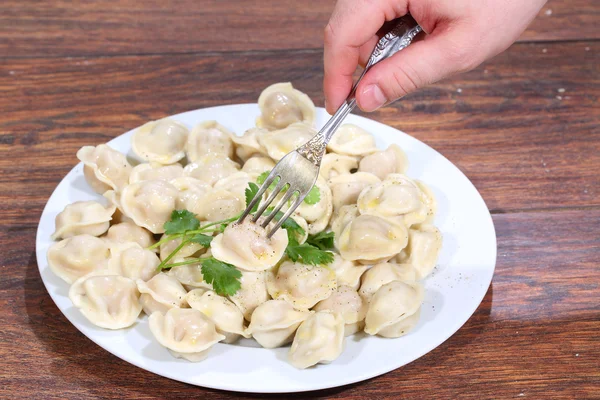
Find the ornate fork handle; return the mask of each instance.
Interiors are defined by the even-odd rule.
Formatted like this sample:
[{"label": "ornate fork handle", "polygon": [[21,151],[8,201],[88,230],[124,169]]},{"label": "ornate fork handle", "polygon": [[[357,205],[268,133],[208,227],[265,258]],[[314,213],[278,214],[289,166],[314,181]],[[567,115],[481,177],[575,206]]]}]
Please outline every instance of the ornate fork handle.
[{"label": "ornate fork handle", "polygon": [[362,73],[354,85],[349,95],[341,106],[317,134],[310,140],[302,146],[297,149],[299,153],[318,167],[319,167],[327,145],[338,128],[346,117],[356,106],[355,92],[358,85],[368,70],[374,65],[407,47],[422,29],[409,14],[396,20],[396,23],[390,31],[379,40],[372,53]]}]

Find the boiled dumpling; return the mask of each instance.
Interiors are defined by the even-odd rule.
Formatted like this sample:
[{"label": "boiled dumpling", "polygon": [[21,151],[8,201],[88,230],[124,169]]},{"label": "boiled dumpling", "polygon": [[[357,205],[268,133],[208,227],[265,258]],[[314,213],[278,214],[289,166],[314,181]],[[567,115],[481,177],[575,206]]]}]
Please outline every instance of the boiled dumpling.
[{"label": "boiled dumpling", "polygon": [[189,361],[196,362],[200,361],[206,357],[208,352],[212,346],[226,337],[217,332],[214,323],[201,312],[193,309],[187,309],[173,308],[164,314],[157,312],[149,316],[149,326],[153,335],[161,345],[167,348],[175,357],[187,359]]},{"label": "boiled dumpling", "polygon": [[151,315],[156,312],[165,313],[172,308],[180,308],[187,307],[186,297],[187,291],[175,277],[160,273],[149,280],[145,282],[140,279],[136,281],[138,289],[141,294],[140,301],[144,311],[147,315]]},{"label": "boiled dumpling", "polygon": [[245,200],[226,190],[222,189],[212,189],[204,195],[198,203],[188,211],[194,212],[199,219],[211,222],[219,221],[233,217],[242,212],[245,208]]},{"label": "boiled dumpling", "polygon": [[132,148],[135,154],[144,160],[151,162],[156,162],[162,164],[172,164],[184,158],[185,154],[184,150],[189,132],[188,128],[184,125],[168,118],[149,122],[138,128],[134,133],[132,139]]},{"label": "boiled dumpling", "polygon": [[331,223],[331,229],[334,233],[334,244],[337,249],[339,249],[339,241],[341,234],[344,229],[349,223],[360,215],[360,214],[356,205],[347,205],[341,207],[333,216]]},{"label": "boiled dumpling", "polygon": [[319,171],[321,176],[326,180],[328,180],[336,176],[353,173],[358,167],[358,161],[356,157],[333,153],[329,153],[324,155],[321,162],[321,166]]},{"label": "boiled dumpling", "polygon": [[249,271],[260,271],[268,269],[277,264],[282,257],[288,244],[287,232],[283,229],[279,229],[271,238],[267,238],[267,234],[270,227],[264,228],[260,226],[260,219],[257,223],[253,223],[249,217],[241,223],[235,223],[228,226],[225,231],[214,238],[211,244],[212,253],[215,258],[219,260],[233,265],[242,270]]},{"label": "boiled dumpling", "polygon": [[139,300],[139,293],[133,280],[117,275],[92,275],[82,277],[73,283],[69,291],[69,297],[73,303],[92,324],[107,329],[121,329],[133,325],[142,309]]},{"label": "boiled dumpling", "polygon": [[95,270],[101,270],[106,268],[110,255],[108,244],[104,240],[87,234],[83,234],[65,239],[50,246],[47,254],[48,264],[51,270],[59,277],[69,284],[81,277]]},{"label": "boiled dumpling", "polygon": [[225,297],[220,296],[212,291],[205,291],[201,289],[197,289],[189,292],[186,297],[187,301],[191,308],[201,311],[206,316],[216,325],[217,332],[225,336],[224,343],[234,343],[240,336],[251,337],[244,330],[244,316],[237,306]]},{"label": "boiled dumpling", "polygon": [[258,138],[267,132],[269,132],[265,129],[259,128],[251,128],[244,132],[243,136],[233,136],[232,140],[236,144],[236,148],[235,152],[237,157],[246,163],[251,158],[264,156],[268,155],[266,149],[259,143]]},{"label": "boiled dumpling", "polygon": [[169,220],[172,212],[175,208],[178,197],[178,191],[174,186],[166,182],[158,180],[149,180],[135,183],[128,186],[123,190],[120,199],[120,203],[124,214],[132,219],[136,224],[145,228],[154,233],[163,233],[164,229],[163,224]]},{"label": "boiled dumpling", "polygon": [[390,174],[404,174],[408,168],[408,160],[403,150],[397,144],[392,144],[384,151],[378,151],[366,156],[360,161],[358,170],[362,172],[366,172],[374,174],[382,180],[386,178]]},{"label": "boiled dumpling", "polygon": [[242,167],[242,171],[247,173],[251,175],[259,175],[267,171],[269,171],[276,165],[271,158],[264,156],[253,156],[246,161]]},{"label": "boiled dumpling", "polygon": [[442,237],[439,229],[432,225],[419,225],[414,229],[409,229],[409,236],[407,248],[396,257],[400,262],[404,262],[412,265],[417,275],[416,279],[422,279],[429,275],[435,266],[442,246]]},{"label": "boiled dumpling", "polygon": [[420,284],[397,281],[393,281],[382,286],[373,296],[366,315],[364,331],[369,334],[392,338],[401,336],[414,327],[418,321],[418,315],[424,296],[424,292],[423,288]]},{"label": "boiled dumpling", "polygon": [[369,303],[374,294],[379,288],[388,283],[396,280],[404,282],[414,282],[417,278],[417,274],[415,269],[409,264],[380,263],[371,268],[363,275],[359,293],[366,302]]},{"label": "boiled dumpling", "polygon": [[55,219],[56,230],[51,236],[53,240],[62,239],[82,234],[88,234],[94,236],[99,236],[105,233],[109,229],[111,218],[117,208],[113,205],[106,208],[101,204],[95,201],[78,201],[66,206],[63,211],[58,214]]},{"label": "boiled dumpling", "polygon": [[259,272],[241,271],[242,276],[240,277],[241,286],[235,294],[228,297],[242,312],[246,320],[250,321],[255,308],[269,300],[269,296],[266,285],[266,272],[264,271]]},{"label": "boiled dumpling", "polygon": [[188,137],[185,149],[189,162],[194,162],[203,156],[210,153],[220,155],[229,158],[233,158],[234,154],[234,145],[232,139],[235,135],[227,129],[215,121],[205,121],[195,126]]},{"label": "boiled dumpling", "polygon": [[222,155],[209,153],[200,157],[195,161],[187,165],[184,169],[184,175],[195,178],[212,185],[219,180],[228,176],[236,172],[240,169],[239,164]]},{"label": "boiled dumpling", "polygon": [[315,186],[319,189],[320,197],[319,201],[314,204],[308,204],[307,202],[303,201],[294,213],[299,216],[305,219],[308,224],[308,234],[314,234],[319,233],[325,229],[329,223],[333,212],[332,193],[324,179],[320,176],[316,182]]},{"label": "boiled dumpling", "polygon": [[125,214],[122,207],[121,200],[121,195],[113,190],[109,190],[103,193],[103,197],[108,200],[108,203],[112,206],[116,207],[116,210],[112,217],[111,223],[115,224],[119,224],[125,222],[129,222],[133,223],[133,220],[127,216]]},{"label": "boiled dumpling", "polygon": [[294,150],[308,141],[317,133],[312,127],[304,123],[294,123],[283,129],[269,132],[268,132],[258,137],[259,143],[264,147],[271,158],[277,161],[284,157],[288,153]]},{"label": "boiled dumpling", "polygon": [[360,215],[348,223],[342,232],[339,238],[339,250],[342,257],[348,260],[357,260],[363,262],[378,262],[387,260],[397,254],[406,247],[408,240],[408,232],[406,227],[402,223],[398,223],[373,215]]},{"label": "boiled dumpling", "polygon": [[358,207],[361,214],[370,214],[379,215],[385,217],[402,217],[404,223],[408,226],[425,221],[431,211],[429,204],[430,202],[427,196],[413,180],[401,174],[394,174],[388,176],[385,180],[378,184],[372,185],[361,192],[357,202]]},{"label": "boiled dumpling", "polygon": [[298,328],[288,355],[288,359],[291,364],[297,368],[302,369],[310,367],[319,363],[328,363],[336,359],[340,355],[343,350],[344,342],[344,320],[341,314],[328,311],[321,311],[313,314],[303,322]]},{"label": "boiled dumpling", "polygon": [[341,286],[347,286],[356,290],[359,288],[361,276],[368,269],[367,265],[358,264],[352,261],[345,260],[338,254],[334,252],[334,261],[327,266],[335,272],[338,287]]},{"label": "boiled dumpling", "polygon": [[423,202],[427,208],[427,218],[421,223],[423,224],[427,223],[430,224],[433,222],[435,215],[437,211],[437,202],[434,194],[432,190],[423,182],[417,179],[413,180],[421,190],[424,196],[422,198]]},{"label": "boiled dumpling", "polygon": [[251,177],[248,173],[242,171],[238,171],[227,177],[221,179],[215,183],[213,187],[216,189],[222,189],[234,194],[237,198],[245,200],[245,191],[248,187],[248,184],[255,181],[255,178]]},{"label": "boiled dumpling", "polygon": [[131,222],[123,222],[111,226],[108,230],[106,235],[103,238],[108,241],[110,245],[121,244],[130,242],[134,242],[145,248],[152,246],[155,242],[154,238],[151,232]]},{"label": "boiled dumpling", "polygon": [[77,153],[77,158],[84,163],[84,176],[87,182],[95,192],[102,194],[108,190],[112,189],[118,192],[122,190],[128,183],[129,175],[132,168],[125,155],[111,148],[108,145],[102,144],[97,146],[83,146]]},{"label": "boiled dumpling", "polygon": [[251,335],[263,348],[276,348],[284,345],[292,340],[292,336],[298,327],[312,312],[308,311],[300,311],[295,309],[288,303],[282,300],[269,300],[256,308],[252,314],[251,322],[245,333]]},{"label": "boiled dumpling", "polygon": [[346,155],[357,156],[362,156],[376,152],[377,150],[375,139],[372,134],[357,126],[352,124],[343,124],[337,131],[332,138],[327,146],[328,151]]},{"label": "boiled dumpling", "polygon": [[170,182],[178,191],[178,196],[176,200],[176,209],[180,210],[185,209],[193,213],[197,213],[197,209],[202,208],[203,199],[212,189],[211,185],[198,179],[190,177],[181,177],[170,181]]},{"label": "boiled dumpling", "polygon": [[356,204],[357,200],[364,189],[380,182],[379,178],[372,174],[364,172],[359,172],[352,174],[345,174],[336,176],[330,179],[327,183],[331,190],[332,194],[333,211],[336,212],[343,206]]},{"label": "boiled dumpling", "polygon": [[122,276],[135,280],[140,279],[146,282],[158,273],[157,268],[160,263],[158,256],[152,251],[143,248],[137,243],[131,242],[111,246],[110,251],[111,255],[108,264],[108,270]]},{"label": "boiled dumpling", "polygon": [[364,324],[367,309],[367,305],[355,289],[345,286],[340,286],[335,293],[328,298],[320,302],[314,307],[313,311],[326,311],[337,312],[341,314],[345,324],[345,336],[351,335],[361,330]]},{"label": "boiled dumpling", "polygon": [[168,182],[179,177],[183,176],[183,166],[180,164],[163,165],[158,163],[143,163],[134,167],[129,177],[129,182],[130,184],[142,181],[151,180],[160,180]]},{"label": "boiled dumpling", "polygon": [[264,89],[258,99],[258,103],[261,113],[256,122],[257,126],[273,130],[282,129],[296,122],[303,122],[312,125],[315,119],[315,106],[311,99],[305,94],[293,88],[290,82],[273,84]]},{"label": "boiled dumpling", "polygon": [[267,287],[270,295],[275,299],[281,299],[287,301],[297,309],[308,309],[314,306],[318,302],[327,298],[336,290],[337,285],[335,273],[330,269],[326,267],[306,265],[289,261],[283,261],[276,271],[269,271],[267,274]]},{"label": "boiled dumpling", "polygon": [[[200,263],[190,264],[177,266],[170,269],[166,274],[173,277],[179,281],[184,287],[188,288],[200,288],[210,290],[212,290],[212,285],[206,282],[203,277],[201,269],[202,267]],[[203,254],[202,258],[205,256]]]}]

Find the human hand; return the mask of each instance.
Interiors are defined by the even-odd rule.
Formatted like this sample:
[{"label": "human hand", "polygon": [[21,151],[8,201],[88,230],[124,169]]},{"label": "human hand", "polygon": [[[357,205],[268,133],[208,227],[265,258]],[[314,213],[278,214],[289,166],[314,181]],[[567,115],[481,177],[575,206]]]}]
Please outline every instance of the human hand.
[{"label": "human hand", "polygon": [[423,40],[416,42],[389,58],[373,66],[363,78],[356,91],[357,105],[364,111],[372,111],[419,88],[460,72],[468,71],[508,48],[526,28],[547,0],[338,0],[325,31],[324,66],[324,88],[327,112],[334,113],[350,92],[353,83],[352,76],[359,64],[364,66],[379,38],[376,33],[386,22],[410,13],[427,34]]}]

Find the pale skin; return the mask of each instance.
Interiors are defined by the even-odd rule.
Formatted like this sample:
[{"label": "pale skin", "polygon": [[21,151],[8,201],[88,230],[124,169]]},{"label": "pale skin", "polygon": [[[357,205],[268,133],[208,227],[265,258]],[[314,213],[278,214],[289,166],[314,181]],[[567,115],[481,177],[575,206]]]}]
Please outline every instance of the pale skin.
[{"label": "pale skin", "polygon": [[384,23],[409,13],[421,26],[427,35],[396,54],[371,68],[357,88],[356,95],[358,106],[364,111],[370,112],[422,87],[458,73],[470,70],[507,49],[521,34],[535,17],[547,0],[338,0],[325,31],[324,64],[324,88],[327,112],[334,113],[343,102],[351,90],[353,81],[352,76],[358,65],[364,65],[378,39],[377,33]]}]

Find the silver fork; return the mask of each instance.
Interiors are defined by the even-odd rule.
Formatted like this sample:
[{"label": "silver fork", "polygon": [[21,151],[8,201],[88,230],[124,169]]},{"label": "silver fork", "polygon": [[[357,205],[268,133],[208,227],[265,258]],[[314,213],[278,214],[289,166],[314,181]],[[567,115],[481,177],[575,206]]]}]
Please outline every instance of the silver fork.
[{"label": "silver fork", "polygon": [[260,224],[265,229],[275,216],[294,194],[299,194],[291,205],[268,234],[269,238],[274,234],[301,203],[312,188],[318,177],[321,161],[328,143],[345,118],[356,107],[355,89],[367,71],[378,62],[391,56],[409,45],[415,37],[422,29],[410,15],[407,15],[392,22],[392,29],[381,38],[375,47],[362,73],[354,85],[349,95],[345,101],[318,133],[306,143],[285,156],[276,164],[251,202],[238,220],[239,224],[247,217],[268,188],[278,178],[276,185],[265,202],[263,202],[251,220],[256,223],[263,214],[283,189],[287,186],[287,190],[276,206],[264,219]]}]

